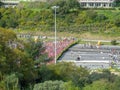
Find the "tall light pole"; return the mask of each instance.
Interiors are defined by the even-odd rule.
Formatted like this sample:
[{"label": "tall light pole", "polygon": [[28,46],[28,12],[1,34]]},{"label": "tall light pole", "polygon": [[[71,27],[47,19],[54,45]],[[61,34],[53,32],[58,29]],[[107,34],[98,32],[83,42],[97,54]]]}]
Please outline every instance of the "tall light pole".
[{"label": "tall light pole", "polygon": [[54,15],[55,13],[55,19],[54,24],[55,22],[55,28],[54,26],[55,30],[55,43],[54,41],[55,45],[55,50],[54,48],[55,52],[55,60],[54,58],[55,62],[55,65],[57,61],[56,58],[56,53],[57,47],[56,49],[57,44],[56,46],[57,41],[56,43],[57,40],[56,35],[56,9],[60,7],[58,6],[54,6],[51,8],[55,10]]}]

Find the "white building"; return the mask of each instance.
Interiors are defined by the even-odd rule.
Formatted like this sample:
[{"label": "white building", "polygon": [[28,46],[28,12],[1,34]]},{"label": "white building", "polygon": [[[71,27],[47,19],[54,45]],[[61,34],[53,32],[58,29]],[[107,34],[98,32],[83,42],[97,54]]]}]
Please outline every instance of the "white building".
[{"label": "white building", "polygon": [[86,8],[110,8],[114,6],[114,4],[115,0],[79,0],[79,2],[81,6],[81,7]]},{"label": "white building", "polygon": [[17,4],[21,1],[17,0],[1,0],[1,2],[5,5],[3,6],[7,8],[8,7],[15,7],[17,5],[19,5]]},{"label": "white building", "polygon": [[[81,7],[86,8],[110,8],[114,6],[114,4],[115,0],[78,0],[81,6]],[[4,3],[6,7],[12,6],[16,6],[19,2],[24,1],[32,2],[36,1],[40,1],[45,2],[48,0],[0,0],[0,1]]]},{"label": "white building", "polygon": [[14,7],[18,5],[21,1],[30,2],[39,1],[46,2],[46,0],[0,0],[3,4],[4,2],[4,6],[7,7]]}]

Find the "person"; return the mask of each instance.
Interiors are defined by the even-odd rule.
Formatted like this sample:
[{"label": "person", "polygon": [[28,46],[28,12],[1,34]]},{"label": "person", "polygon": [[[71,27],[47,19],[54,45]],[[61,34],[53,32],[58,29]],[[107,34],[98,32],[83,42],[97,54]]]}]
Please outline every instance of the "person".
[{"label": "person", "polygon": [[90,48],[93,49],[93,45],[90,45]]},{"label": "person", "polygon": [[79,62],[81,58],[81,56],[78,56],[77,59]]},{"label": "person", "polygon": [[97,45],[100,46],[101,45],[101,41],[98,41]]},{"label": "person", "polygon": [[97,49],[99,49],[101,44],[101,42],[99,40],[98,43],[96,45]]}]

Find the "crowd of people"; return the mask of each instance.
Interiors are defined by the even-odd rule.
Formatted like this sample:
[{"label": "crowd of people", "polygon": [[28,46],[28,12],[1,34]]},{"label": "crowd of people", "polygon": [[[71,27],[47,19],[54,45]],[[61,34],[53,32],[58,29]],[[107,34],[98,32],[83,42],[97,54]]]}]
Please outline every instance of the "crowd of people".
[{"label": "crowd of people", "polygon": [[[63,39],[65,40],[57,41],[56,44],[56,56],[60,56],[58,55],[61,54],[64,49],[68,47],[68,46],[74,42],[74,40]],[[54,57],[55,59],[55,42],[45,42],[45,47],[46,47],[45,51],[48,55],[48,57],[52,59],[49,63],[54,63],[55,62]]]}]

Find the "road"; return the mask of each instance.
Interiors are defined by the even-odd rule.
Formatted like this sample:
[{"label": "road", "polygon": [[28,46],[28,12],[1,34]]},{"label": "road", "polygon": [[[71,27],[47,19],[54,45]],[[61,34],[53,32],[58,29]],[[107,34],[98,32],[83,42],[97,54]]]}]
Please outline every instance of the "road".
[{"label": "road", "polygon": [[[86,67],[90,69],[106,68],[109,68],[112,64],[113,61],[115,67],[116,64],[118,68],[119,66],[120,68],[120,46],[115,46],[103,45],[98,48],[96,46],[92,46],[92,49],[91,46],[87,45],[89,46],[84,46],[84,44],[78,44],[68,49],[68,51],[63,54],[59,60],[59,61],[72,62],[76,64],[77,66],[81,66]],[[77,58],[79,57],[80,59],[78,60]]]}]

